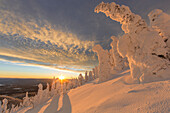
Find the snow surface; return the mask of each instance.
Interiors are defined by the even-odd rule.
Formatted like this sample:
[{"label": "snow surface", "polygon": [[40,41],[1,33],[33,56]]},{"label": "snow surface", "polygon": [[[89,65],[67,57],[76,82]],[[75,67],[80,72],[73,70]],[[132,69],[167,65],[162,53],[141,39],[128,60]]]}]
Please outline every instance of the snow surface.
[{"label": "snow surface", "polygon": [[[67,87],[65,83],[60,85],[59,80],[53,82],[50,92],[48,83],[47,87],[44,91],[42,84],[37,85],[39,86],[38,94],[34,97],[29,98],[27,92],[23,102],[20,106],[12,107],[11,113],[17,112],[18,113],[147,113],[170,113],[170,62],[167,53],[169,53],[169,19],[169,15],[164,13],[160,10],[153,10],[149,15],[151,22],[151,26],[148,26],[144,20],[138,15],[132,13],[128,7],[124,5],[120,6],[114,3],[105,3],[103,2],[97,6],[95,10],[97,12],[103,12],[112,19],[121,23],[122,25],[122,30],[126,33],[118,39],[116,37],[112,37],[113,41],[111,44],[112,48],[110,51],[104,49],[99,45],[93,46],[93,51],[97,53],[99,61],[99,65],[89,72],[89,77],[86,72],[85,81],[81,73],[78,79],[72,79]],[[127,57],[129,64],[130,70],[119,72],[113,74],[111,71],[113,67],[117,70],[123,70],[125,65],[124,64],[125,57]],[[0,100],[0,112],[7,113],[10,111],[7,108],[8,99],[4,99],[2,104]],[[92,80],[96,77],[93,76],[100,77],[94,80]],[[84,84],[86,80],[88,83]],[[68,93],[67,94],[68,89],[70,89]],[[71,87],[76,89],[71,89]],[[163,23],[166,22],[167,24]]]},{"label": "snow surface", "polygon": [[[166,113],[170,112],[170,80],[156,82],[141,84],[136,84],[132,82],[130,75],[130,70],[125,71],[117,74],[117,78],[112,79],[106,82],[105,82],[98,84],[98,80],[95,80],[92,82],[76,88],[77,89],[71,89],[69,93],[61,95],[57,95],[50,99],[45,103],[36,107],[36,108],[33,109],[27,108],[21,110],[25,112],[18,112],[21,113],[119,113],[147,113],[145,112],[152,113]],[[62,106],[60,107],[58,109],[58,106]]]}]

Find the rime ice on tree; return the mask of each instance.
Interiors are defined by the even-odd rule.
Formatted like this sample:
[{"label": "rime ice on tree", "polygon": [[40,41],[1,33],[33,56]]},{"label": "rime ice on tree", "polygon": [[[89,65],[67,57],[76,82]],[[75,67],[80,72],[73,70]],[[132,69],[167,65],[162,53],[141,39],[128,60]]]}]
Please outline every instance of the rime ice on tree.
[{"label": "rime ice on tree", "polygon": [[111,54],[110,58],[111,66],[112,66],[112,70],[120,71],[124,69],[125,67],[124,62],[125,64],[126,60],[122,58],[119,54],[117,50],[117,45],[118,39],[114,36],[111,37],[112,41],[110,45],[112,48],[110,51],[110,56]]},{"label": "rime ice on tree", "polygon": [[79,74],[78,79],[79,86],[83,85],[84,83],[84,79],[82,75],[83,74]]},{"label": "rime ice on tree", "polygon": [[0,102],[0,113],[2,113],[1,101]]},{"label": "rime ice on tree", "polygon": [[85,73],[85,82],[89,81],[88,80],[87,70]]},{"label": "rime ice on tree", "polygon": [[31,105],[30,98],[28,96],[28,92],[26,92],[26,95],[23,99],[23,106],[26,106],[24,107],[29,106]]},{"label": "rime ice on tree", "polygon": [[95,77],[98,78],[99,77],[99,73],[98,66],[95,66]]},{"label": "rime ice on tree", "polygon": [[104,50],[100,45],[96,45],[93,47],[93,51],[97,53],[99,62],[99,67],[98,65],[99,71],[99,79],[100,83],[102,81],[104,81],[110,78],[110,73],[111,67],[110,63],[109,54],[108,50]]},{"label": "rime ice on tree", "polygon": [[89,81],[92,81],[93,80],[92,71],[89,71]]},{"label": "rime ice on tree", "polygon": [[167,73],[168,73],[169,67],[170,62],[166,56],[168,52],[166,48],[166,44],[163,39],[159,36],[157,32],[151,28],[149,28],[145,22],[140,16],[133,13],[132,13],[128,7],[123,5],[121,6],[118,5],[113,2],[109,4],[110,3],[106,3],[102,2],[102,3],[98,5],[95,9],[95,12],[100,13],[98,12],[102,12],[104,13],[113,20],[120,22],[121,25],[122,23],[122,30],[126,33],[119,39],[118,44],[118,50],[119,54],[123,57],[127,57],[129,64],[130,69],[132,78],[137,81],[140,82],[149,82],[158,80],[162,80],[170,78]]},{"label": "rime ice on tree", "polygon": [[97,78],[96,77],[95,68],[93,68],[92,71],[93,75],[92,73],[93,76],[93,79]]},{"label": "rime ice on tree", "polygon": [[168,49],[168,53],[167,56],[169,59],[170,61],[170,31],[169,33],[170,29],[170,15],[169,15],[165,13],[161,10],[160,9],[156,9],[152,11],[148,14],[150,21],[151,27],[156,30],[163,39],[166,44]]},{"label": "rime ice on tree", "polygon": [[3,101],[2,108],[3,113],[8,113],[9,111],[7,108],[8,100],[6,99],[7,98],[3,99],[2,103]]}]

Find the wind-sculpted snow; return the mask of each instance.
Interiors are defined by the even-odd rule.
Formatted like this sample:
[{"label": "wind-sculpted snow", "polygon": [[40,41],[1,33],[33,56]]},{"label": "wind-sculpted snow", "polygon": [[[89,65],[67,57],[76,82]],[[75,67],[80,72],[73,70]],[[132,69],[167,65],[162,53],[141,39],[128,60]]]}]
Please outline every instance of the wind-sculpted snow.
[{"label": "wind-sculpted snow", "polygon": [[170,77],[168,74],[169,68],[170,63],[167,57],[168,51],[166,47],[166,44],[160,35],[153,29],[148,27],[146,23],[140,16],[133,13],[132,13],[128,7],[123,5],[121,6],[113,2],[109,4],[110,3],[106,3],[102,2],[102,3],[98,5],[95,9],[95,12],[100,13],[98,12],[102,12],[104,13],[113,20],[120,22],[121,25],[122,23],[122,29],[125,33],[124,35],[119,38],[117,47],[119,53],[123,58],[127,57],[129,64],[130,69],[131,71],[131,75],[134,80],[138,82],[149,82],[158,80],[162,80],[169,79]]}]

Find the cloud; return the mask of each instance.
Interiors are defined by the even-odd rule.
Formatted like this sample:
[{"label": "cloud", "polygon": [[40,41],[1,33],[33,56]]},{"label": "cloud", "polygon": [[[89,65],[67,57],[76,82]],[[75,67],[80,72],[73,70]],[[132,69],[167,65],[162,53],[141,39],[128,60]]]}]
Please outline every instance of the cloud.
[{"label": "cloud", "polygon": [[20,16],[8,11],[4,10],[0,10],[0,37],[1,35],[0,42],[0,57],[3,59],[12,61],[12,60],[16,61],[21,62],[21,61],[26,63],[42,65],[51,67],[52,66],[56,68],[63,67],[65,68],[61,68],[59,69],[64,69],[78,71],[85,69],[89,69],[86,67],[90,67],[97,63],[96,61],[96,57],[92,51],[91,50],[92,46],[96,43],[93,41],[83,41],[79,39],[76,35],[68,32],[67,31],[63,32],[62,30],[57,30],[52,27],[48,22],[44,20],[40,20],[36,21],[36,20],[30,18],[24,19],[26,18],[21,18]]},{"label": "cloud", "polygon": [[[98,63],[97,58],[91,49],[94,44],[100,44],[106,49],[110,48],[109,44],[111,41],[109,36],[116,35],[121,35],[122,33],[120,26],[120,24],[106,17],[102,14],[97,14],[93,12],[95,6],[101,2],[102,0],[90,1],[92,0],[74,0],[70,1],[54,0],[0,0],[0,55],[3,55],[2,59],[18,62],[22,62],[33,65],[55,66],[55,68],[72,70],[75,71],[84,70],[88,70]],[[112,0],[104,0],[106,2],[111,2],[115,1],[116,3],[129,6],[135,13],[140,15],[146,19],[149,11],[155,8],[159,8],[164,10],[167,14],[170,10],[169,5],[169,0],[158,1],[152,0],[129,1],[119,0],[120,1]]]},{"label": "cloud", "polygon": [[71,72],[75,73],[82,72],[86,71],[84,67],[74,68],[74,65],[72,68],[68,66],[69,67],[65,66],[61,66],[48,63],[45,63],[32,60],[24,59],[10,56],[2,55],[0,55],[0,61],[2,61],[12,63],[18,65],[27,66],[31,66],[44,68],[56,70],[60,72],[67,72],[71,73]]}]

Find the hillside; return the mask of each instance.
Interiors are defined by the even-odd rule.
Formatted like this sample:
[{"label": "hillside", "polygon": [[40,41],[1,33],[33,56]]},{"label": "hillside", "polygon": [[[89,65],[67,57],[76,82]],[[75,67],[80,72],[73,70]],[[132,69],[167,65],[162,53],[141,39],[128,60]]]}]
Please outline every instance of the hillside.
[{"label": "hillside", "polygon": [[[0,104],[0,113],[20,113],[169,113],[170,111],[170,40],[170,35],[169,31],[170,25],[170,15],[165,13],[160,9],[155,9],[148,14],[150,22],[149,25],[140,15],[133,13],[128,6],[116,4],[115,2],[109,3],[100,2],[93,11],[97,13],[104,13],[108,18],[121,24],[121,28],[124,34],[117,36],[111,35],[112,42],[110,44],[111,49],[104,48],[100,43],[96,43],[90,50],[96,53],[98,58],[98,65],[94,65],[92,69],[85,72],[84,77],[81,72],[78,77],[67,80],[61,75],[58,80],[54,78],[51,84],[47,83],[46,88],[43,88],[43,84],[38,84],[38,91],[35,96],[29,97],[28,91],[19,106],[12,106],[12,108],[7,107],[8,100],[4,98]],[[82,63],[86,57],[81,57],[76,46],[76,56],[79,55]],[[62,58],[66,61],[65,57]]]},{"label": "hillside", "polygon": [[125,82],[130,78],[130,74],[128,70],[118,74],[118,77],[103,83],[97,84],[95,79],[93,82],[92,82],[71,90],[66,94],[60,96],[58,95],[50,99],[49,101],[42,105],[40,105],[34,109],[30,110],[29,111],[30,108],[23,109],[19,112],[22,113],[24,112],[29,113],[43,113],[41,112],[48,113],[61,113],[114,113],[112,112],[117,113],[117,112],[122,113],[141,113],[152,112],[150,113],[157,112],[166,113],[170,112],[170,107],[169,109],[170,103],[169,104],[170,98],[170,80],[156,82],[141,84],[129,83]]}]

